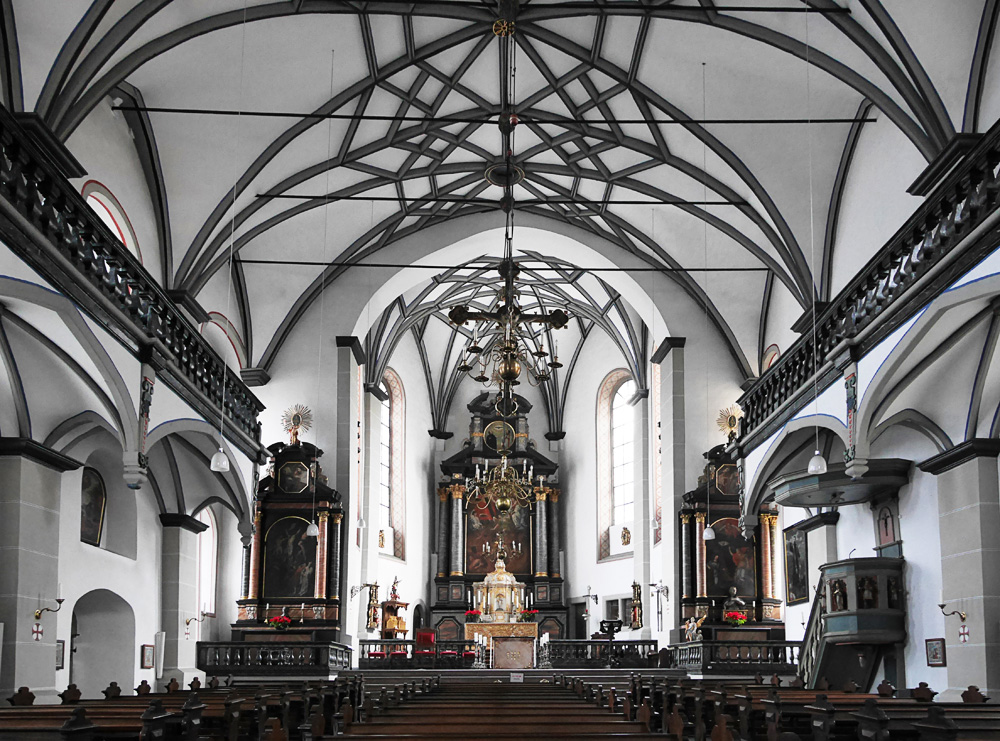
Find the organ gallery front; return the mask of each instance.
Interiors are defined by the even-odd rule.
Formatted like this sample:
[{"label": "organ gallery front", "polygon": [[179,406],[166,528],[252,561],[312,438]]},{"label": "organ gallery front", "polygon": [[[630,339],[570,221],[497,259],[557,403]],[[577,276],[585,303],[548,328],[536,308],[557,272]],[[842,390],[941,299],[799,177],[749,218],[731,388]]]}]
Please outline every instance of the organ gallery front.
[{"label": "organ gallery front", "polygon": [[[441,640],[464,638],[467,611],[478,609],[485,623],[515,622],[521,619],[537,620],[539,629],[555,638],[566,637],[567,617],[561,563],[560,493],[556,463],[541,454],[529,436],[528,419],[531,403],[516,394],[511,408],[498,410],[496,394],[482,393],[467,406],[471,416],[469,436],[461,451],[440,464],[444,480],[437,489],[436,538],[437,563],[432,624]],[[507,581],[496,582],[498,571],[521,587],[511,589],[498,610],[496,600]],[[522,610],[538,610],[522,617]]]}]

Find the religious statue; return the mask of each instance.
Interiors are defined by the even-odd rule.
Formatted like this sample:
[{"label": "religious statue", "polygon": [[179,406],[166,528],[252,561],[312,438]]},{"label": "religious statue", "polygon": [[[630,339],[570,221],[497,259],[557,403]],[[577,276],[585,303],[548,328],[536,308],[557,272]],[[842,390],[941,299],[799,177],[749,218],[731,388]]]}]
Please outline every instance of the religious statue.
[{"label": "religious statue", "polygon": [[685,625],[685,641],[689,642],[702,639],[702,634],[700,629],[707,617],[707,615],[696,620],[695,616],[689,617]]},{"label": "religious statue", "polygon": [[724,602],[723,611],[726,612],[734,611],[743,612],[746,604],[744,600],[737,596],[737,587],[731,586],[728,591],[730,597]]},{"label": "religious statue", "polygon": [[398,587],[399,581],[398,577],[395,577],[390,589],[390,600],[399,600]]}]

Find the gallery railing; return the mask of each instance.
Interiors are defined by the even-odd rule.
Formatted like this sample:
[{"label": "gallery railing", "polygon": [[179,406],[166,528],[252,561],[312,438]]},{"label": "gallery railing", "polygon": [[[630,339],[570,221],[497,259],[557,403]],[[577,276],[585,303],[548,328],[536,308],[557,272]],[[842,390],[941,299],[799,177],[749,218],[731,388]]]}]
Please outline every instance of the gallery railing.
[{"label": "gallery railing", "polygon": [[547,642],[547,664],[553,668],[568,667],[586,667],[601,668],[609,666],[616,667],[648,667],[657,654],[658,644],[657,640],[603,640],[553,639]]},{"label": "gallery railing", "polygon": [[844,342],[854,340],[876,320],[906,297],[920,299],[893,317],[890,325],[896,326],[917,310],[919,305],[948,285],[944,282],[931,292],[915,286],[929,271],[947,262],[956,277],[973,266],[995,244],[979,245],[980,250],[951,255],[954,247],[998,213],[1000,194],[1000,122],[992,127],[965,157],[924,200],[908,220],[817,317],[814,343],[812,330],[802,335],[780,357],[739,400],[744,413],[741,442],[745,452],[754,448],[809,400],[814,368],[820,370],[820,390],[837,375],[824,366]]},{"label": "gallery railing", "polygon": [[307,676],[326,677],[332,673],[352,667],[352,650],[349,646],[330,642],[304,642],[286,643],[264,642],[198,642],[197,647],[197,668],[211,676]]},{"label": "gallery railing", "polygon": [[87,312],[141,360],[151,362],[164,382],[218,428],[223,407],[228,437],[246,454],[256,460],[262,451],[256,417],[264,407],[220,357],[150,275],[109,230],[62,173],[37,146],[11,114],[0,105],[0,239],[51,284]]},{"label": "gallery railing", "polygon": [[694,673],[714,673],[751,675],[757,673],[787,675],[796,673],[799,662],[801,643],[796,641],[694,641],[670,646],[670,668],[679,669]]}]

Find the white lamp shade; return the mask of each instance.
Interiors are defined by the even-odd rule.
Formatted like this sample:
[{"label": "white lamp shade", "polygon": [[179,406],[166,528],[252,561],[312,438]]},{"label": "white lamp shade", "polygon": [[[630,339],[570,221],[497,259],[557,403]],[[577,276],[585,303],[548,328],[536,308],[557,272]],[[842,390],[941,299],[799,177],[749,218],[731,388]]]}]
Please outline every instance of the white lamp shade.
[{"label": "white lamp shade", "polygon": [[363,516],[358,519],[357,525],[360,529],[364,529],[368,526],[367,525],[365,518]]},{"label": "white lamp shade", "polygon": [[710,524],[703,532],[703,540],[708,541],[716,539],[716,535],[713,527]]},{"label": "white lamp shade", "polygon": [[318,526],[315,521],[311,521],[306,530],[306,536],[311,537],[319,537],[319,530]]},{"label": "white lamp shade", "polygon": [[827,463],[825,459],[821,454],[819,450],[816,450],[814,455],[810,460],[808,464],[807,470],[809,474],[823,474],[827,472]]},{"label": "white lamp shade", "polygon": [[210,469],[214,472],[228,472],[230,469],[230,463],[228,458],[221,448],[211,457]]}]

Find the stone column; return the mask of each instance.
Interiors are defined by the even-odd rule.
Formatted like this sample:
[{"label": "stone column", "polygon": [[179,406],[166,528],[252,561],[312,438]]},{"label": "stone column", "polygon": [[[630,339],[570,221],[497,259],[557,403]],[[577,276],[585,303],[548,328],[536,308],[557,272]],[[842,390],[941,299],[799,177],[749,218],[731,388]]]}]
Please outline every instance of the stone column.
[{"label": "stone column", "polygon": [[176,676],[182,687],[200,674],[196,668],[196,650],[200,623],[192,623],[188,631],[185,619],[199,617],[200,607],[197,600],[198,565],[197,560],[197,535],[190,522],[173,526],[164,526],[162,533],[161,583],[161,626],[166,635],[162,676],[165,682]]},{"label": "stone column", "polygon": [[559,489],[551,489],[548,496],[549,506],[549,539],[548,543],[549,559],[549,575],[554,578],[561,577],[561,569],[560,558],[561,548],[559,522],[560,518],[558,505],[560,493]]},{"label": "stone column", "polygon": [[763,598],[773,598],[772,550],[770,521],[770,515],[766,514],[759,514],[760,530],[760,560],[762,572],[762,582]]},{"label": "stone column", "polygon": [[777,567],[777,554],[781,553],[781,545],[778,536],[778,515],[772,513],[769,518],[769,524],[771,547],[771,555],[770,568],[772,576],[772,596],[777,595],[779,585],[775,583],[778,574]]},{"label": "stone column", "polygon": [[451,538],[449,559],[450,565],[449,576],[464,576],[465,536],[464,529],[463,496],[466,488],[461,484],[455,484],[449,487],[452,499],[451,516]]},{"label": "stone column", "polygon": [[942,599],[945,611],[961,610],[967,614],[968,642],[962,643],[958,632],[962,621],[958,616],[942,617],[940,621],[946,640],[948,688],[940,697],[946,700],[955,700],[967,686],[976,684],[985,695],[995,695],[1000,689],[1000,574],[997,568],[997,555],[1000,551],[1000,486],[998,482],[997,456],[1000,451],[1000,441],[993,439],[973,439],[918,465],[921,470],[937,475],[940,546],[942,567]]},{"label": "stone column", "polygon": [[246,600],[249,596],[251,560],[252,552],[252,537],[243,536],[242,540],[244,545],[243,551],[242,570],[241,574],[242,580],[241,598]]},{"label": "stone column", "polygon": [[[36,620],[33,613],[37,608],[57,608],[59,540],[62,472],[78,468],[81,464],[29,440],[20,438],[2,438],[0,442],[0,595],[0,623],[3,627],[0,673],[0,696],[5,701],[21,686],[27,686],[36,694],[36,704],[57,702],[55,682],[56,676],[54,658],[58,622],[71,620],[72,603],[67,601],[60,614],[44,613]],[[79,508],[66,514],[79,525]]]},{"label": "stone column", "polygon": [[328,547],[328,526],[329,512],[323,511],[318,514],[318,522],[319,534],[317,538],[317,564],[314,595],[316,599],[325,599],[328,580],[328,572],[327,574],[329,556]]},{"label": "stone column", "polygon": [[260,591],[260,570],[262,539],[262,513],[258,508],[254,515],[254,529],[251,542],[250,553],[250,563],[248,599],[258,599]]},{"label": "stone column", "polygon": [[695,515],[695,531],[694,535],[696,540],[695,546],[697,553],[697,574],[696,583],[697,597],[707,597],[707,554],[704,536],[706,517],[705,513],[698,511]]},{"label": "stone column", "polygon": [[680,522],[680,540],[681,558],[680,556],[681,571],[682,598],[688,598],[692,596],[692,580],[691,541],[690,522],[691,518],[689,514],[682,514],[679,516]]},{"label": "stone column", "polygon": [[[340,592],[342,576],[341,553],[342,513],[332,513],[332,526],[329,530],[330,542],[330,567],[328,571],[328,599],[340,599]],[[343,601],[341,601],[341,610],[343,610]]]},{"label": "stone column", "polygon": [[[633,401],[634,417],[634,467],[633,471],[634,501],[633,505],[634,517],[634,524],[632,536],[633,554],[633,582],[642,585],[645,590],[652,580],[651,575],[653,502],[654,490],[652,474],[653,457],[651,453],[651,419],[649,393],[648,388],[637,391],[636,397]],[[647,639],[652,637],[652,629],[648,620],[644,615],[643,628],[631,631],[630,637],[634,639]]]},{"label": "stone column", "polygon": [[547,536],[547,500],[548,488],[538,486],[535,490],[534,543],[534,577],[548,577]]},{"label": "stone column", "polygon": [[437,577],[448,577],[448,546],[449,542],[448,495],[448,487],[443,486],[438,489],[439,502],[437,512]]}]

